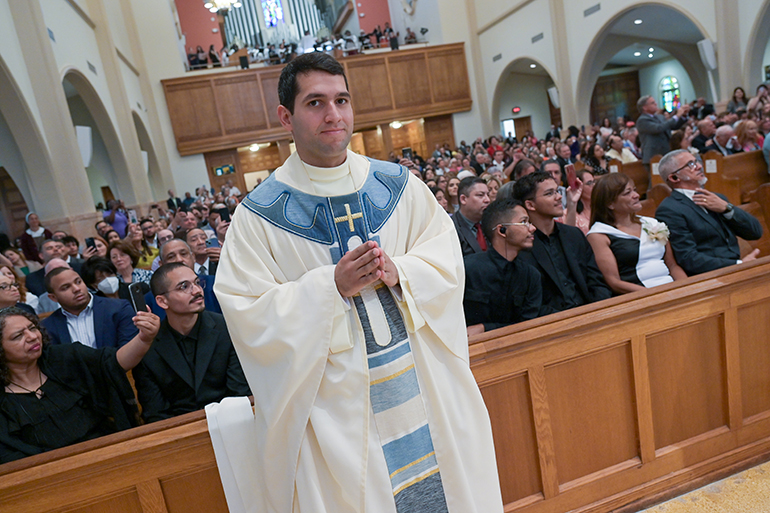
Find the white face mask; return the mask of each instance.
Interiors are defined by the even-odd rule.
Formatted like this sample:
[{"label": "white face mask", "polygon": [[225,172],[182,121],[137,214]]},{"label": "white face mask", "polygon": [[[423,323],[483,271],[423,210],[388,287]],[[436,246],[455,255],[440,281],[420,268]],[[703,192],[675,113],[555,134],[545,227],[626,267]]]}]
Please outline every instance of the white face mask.
[{"label": "white face mask", "polygon": [[119,281],[117,277],[113,276],[111,277],[107,277],[97,284],[97,289],[107,295],[113,294],[117,292],[119,288]]}]

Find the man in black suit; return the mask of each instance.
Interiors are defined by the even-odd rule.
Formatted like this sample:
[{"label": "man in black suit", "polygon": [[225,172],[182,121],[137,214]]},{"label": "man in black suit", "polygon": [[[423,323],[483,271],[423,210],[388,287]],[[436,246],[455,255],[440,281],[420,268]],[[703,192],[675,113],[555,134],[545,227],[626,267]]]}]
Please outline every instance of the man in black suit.
[{"label": "man in black suit", "polygon": [[171,189],[169,189],[168,192],[167,206],[169,210],[177,211],[183,204],[183,202],[180,198],[176,197],[174,191]]},{"label": "man in black suit", "polygon": [[[706,145],[708,143],[713,143],[712,138],[714,137],[716,130],[716,126],[711,118],[708,117],[698,122],[697,126],[698,128],[698,135],[693,138],[691,144],[694,147],[702,154],[707,152]],[[714,149],[713,147],[708,149]]]},{"label": "man in black suit", "polygon": [[561,168],[562,175],[566,176],[565,166],[569,164],[574,164],[575,160],[571,158],[571,150],[569,145],[561,142],[557,142],[555,146],[556,155],[556,159],[559,164]]},{"label": "man in black suit", "polygon": [[734,129],[729,125],[723,125],[717,128],[712,138],[706,141],[703,149],[699,153],[704,153],[708,151],[716,151],[726,156],[742,152],[742,150],[736,140]]},{"label": "man in black suit", "polygon": [[217,247],[207,247],[208,235],[200,228],[193,228],[186,232],[185,238],[193,253],[195,261],[194,270],[197,274],[214,276],[216,273],[221,247],[217,241]]},{"label": "man in black suit", "polygon": [[640,139],[643,163],[648,165],[653,156],[666,154],[670,148],[669,140],[672,131],[677,129],[686,123],[690,105],[681,106],[672,118],[668,120],[662,115],[657,113],[658,105],[654,97],[650,96],[642,96],[637,103],[637,108],[641,112],[636,124]]},{"label": "man in black suit", "polygon": [[251,393],[232,343],[223,316],[205,310],[203,292],[198,276],[186,265],[180,263],[164,264],[155,272],[151,281],[151,287],[158,305],[166,311],[166,317],[152,346],[141,362],[133,371],[138,397],[143,409],[143,416],[148,423],[201,409],[208,404],[233,396],[247,396]]},{"label": "man in black suit", "polygon": [[554,311],[560,311],[608,298],[612,295],[596,264],[593,252],[583,233],[577,228],[555,222],[555,218],[563,215],[562,201],[557,184],[550,174],[543,172],[536,172],[522,178],[515,183],[513,194],[514,198],[524,203],[532,223],[536,228],[532,251],[522,252],[518,258],[537,269],[541,275],[544,307],[549,307]]},{"label": "man in black suit", "polygon": [[46,276],[45,281],[51,298],[57,301],[61,307],[41,322],[47,330],[53,344],[63,344],[77,342],[96,348],[107,347],[120,348],[140,334],[134,323],[134,311],[127,301],[91,295],[81,277],[70,268],[60,267],[50,271]]},{"label": "man in black suit", "polygon": [[459,210],[452,217],[460,242],[463,256],[486,251],[488,243],[483,233],[480,222],[484,211],[490,202],[488,186],[483,179],[476,177],[469,177],[462,180],[458,187],[458,200],[460,204]]},{"label": "man in black suit", "polygon": [[731,265],[756,259],[760,250],[754,250],[741,260],[737,236],[750,241],[762,237],[762,227],[755,218],[741,209],[730,204],[724,196],[713,193],[703,188],[707,180],[700,162],[686,150],[677,150],[666,154],[659,164],[660,175],[673,190],[672,194],[661,203],[654,216],[669,227],[671,245],[676,261],[688,275],[695,275]]}]

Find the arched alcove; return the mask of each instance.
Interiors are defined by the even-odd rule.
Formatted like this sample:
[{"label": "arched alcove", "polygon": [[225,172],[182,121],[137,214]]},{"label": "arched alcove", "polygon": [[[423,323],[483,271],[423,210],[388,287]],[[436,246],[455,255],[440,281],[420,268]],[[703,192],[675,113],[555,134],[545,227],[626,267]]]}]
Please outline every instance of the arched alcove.
[{"label": "arched alcove", "polygon": [[92,130],[93,156],[89,166],[85,167],[95,204],[104,201],[102,187],[109,187],[114,197],[124,199],[129,204],[133,199],[133,189],[129,176],[129,170],[120,140],[107,110],[95,89],[84,75],[79,70],[71,69],[66,72],[62,81],[68,105],[74,126],[90,126]]},{"label": "arched alcove", "polygon": [[160,198],[164,197],[164,186],[159,163],[151,138],[138,112],[132,111],[132,117],[137,134],[141,151],[146,155],[146,162],[148,178],[153,198]]},{"label": "arched alcove", "polygon": [[[531,117],[532,132],[539,138],[543,137],[550,128],[552,118],[561,116],[558,109],[551,104],[548,93],[548,88],[555,87],[552,73],[538,60],[528,57],[520,57],[510,62],[505,68],[498,79],[492,100],[491,119],[497,128],[503,120]],[[522,109],[517,113],[511,112],[514,106]]]},{"label": "arched alcove", "polygon": [[[701,62],[696,44],[698,40],[710,37],[698,20],[678,6],[653,2],[640,2],[618,13],[608,21],[596,35],[588,49],[579,73],[576,92],[576,103],[578,110],[578,117],[582,122],[590,119],[590,105],[594,89],[600,77],[622,50],[637,45],[643,49],[653,48],[666,53],[667,58],[675,60],[684,71],[692,85],[696,96],[704,96],[711,102],[715,101],[709,87],[708,74]],[[638,65],[627,61],[628,70],[649,67],[648,52],[642,51]],[[653,91],[640,90],[640,94],[657,94],[657,89]],[[644,23],[637,25],[633,24],[635,19],[641,19]],[[631,111],[631,117],[635,118],[639,113]],[[656,58],[651,62],[656,62],[660,59]],[[695,98],[684,98],[689,101]],[[718,82],[716,75],[713,79]]]},{"label": "arched alcove", "polygon": [[[743,72],[745,89],[748,96],[753,96],[755,87],[765,81],[763,66],[770,42],[770,0],[765,0],[764,4],[760,10],[756,19],[749,37]],[[724,93],[732,95],[732,91]]]},{"label": "arched alcove", "polygon": [[[23,201],[29,209],[37,212],[43,220],[62,216],[65,209],[55,187],[46,186],[54,182],[51,173],[52,167],[49,154],[37,122],[32,114],[26,101],[4,60],[0,57],[0,149],[0,164],[18,189]],[[11,237],[19,236],[17,224],[11,220],[6,220]]]}]

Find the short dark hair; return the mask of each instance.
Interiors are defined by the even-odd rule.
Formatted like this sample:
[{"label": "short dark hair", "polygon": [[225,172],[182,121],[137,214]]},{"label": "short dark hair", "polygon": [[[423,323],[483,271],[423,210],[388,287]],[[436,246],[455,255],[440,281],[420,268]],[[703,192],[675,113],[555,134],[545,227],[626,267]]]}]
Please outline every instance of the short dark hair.
[{"label": "short dark hair", "polygon": [[88,259],[82,266],[80,273],[86,285],[93,288],[96,284],[96,272],[109,273],[117,275],[117,270],[109,259],[102,257],[95,256]]},{"label": "short dark hair", "polygon": [[292,115],[294,112],[295,100],[298,93],[297,74],[305,74],[315,71],[322,71],[334,75],[342,75],[345,81],[346,88],[349,88],[343,66],[335,59],[331,56],[322,52],[310,52],[302,55],[294,59],[285,66],[280,76],[278,87],[278,92],[280,104],[283,105]]},{"label": "short dark hair", "polygon": [[533,200],[534,198],[539,184],[547,180],[554,180],[550,174],[540,171],[539,170],[516,181],[513,192],[513,198],[522,202],[522,203],[528,200]]},{"label": "short dark hair", "polygon": [[61,242],[66,245],[66,244],[73,243],[77,246],[80,244],[77,238],[71,235],[68,235],[64,237],[59,241]]},{"label": "short dark hair", "polygon": [[492,241],[496,227],[507,220],[506,218],[513,209],[518,206],[522,207],[526,212],[526,209],[521,201],[513,199],[497,200],[489,204],[482,214],[481,223],[483,233],[487,240]]},{"label": "short dark hair", "polygon": [[150,286],[153,296],[161,295],[168,292],[168,287],[169,285],[167,275],[172,271],[181,267],[188,268],[186,265],[180,262],[174,262],[161,265],[153,274],[150,281]]},{"label": "short dark hair", "polygon": [[110,225],[103,219],[101,219],[95,223],[94,227],[97,231],[98,233],[98,226],[102,223],[104,223]]},{"label": "short dark hair", "polygon": [[155,223],[154,219],[147,217],[145,217],[140,220],[138,224],[140,227],[145,223],[149,222],[154,224]]},{"label": "short dark hair", "polygon": [[52,280],[53,278],[66,271],[70,271],[75,272],[71,267],[57,267],[46,274],[44,278],[44,282],[47,293],[53,293]]},{"label": "short dark hair", "polygon": [[468,177],[461,180],[458,186],[458,199],[462,195],[468,196],[470,191],[476,184],[480,184],[487,185],[483,179],[479,177]]}]

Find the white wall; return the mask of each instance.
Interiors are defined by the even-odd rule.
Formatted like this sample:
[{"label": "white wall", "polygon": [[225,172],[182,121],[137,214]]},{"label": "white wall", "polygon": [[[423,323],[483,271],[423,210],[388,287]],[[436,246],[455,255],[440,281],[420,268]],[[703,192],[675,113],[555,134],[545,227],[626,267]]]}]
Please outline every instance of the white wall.
[{"label": "white wall", "polygon": [[684,102],[690,102],[697,98],[693,85],[689,76],[677,59],[666,59],[646,67],[640,68],[639,75],[640,95],[654,95],[662,109],[661,98],[659,92],[659,85],[662,78],[669,75],[676,77],[679,81],[681,97]]},{"label": "white wall", "polygon": [[[538,139],[545,137],[551,125],[547,93],[547,87],[553,85],[553,81],[548,77],[533,75],[510,73],[501,84],[501,94],[498,113],[494,121],[499,128],[501,120],[531,116],[532,130]],[[521,107],[521,111],[517,115],[512,114],[512,108],[515,106]],[[523,134],[517,134],[518,138]],[[497,132],[501,131],[498,127]]]},{"label": "white wall", "polygon": [[[741,0],[736,7],[739,11],[740,37],[740,54],[742,59],[746,59],[749,40],[754,24],[759,22],[759,13],[766,0]],[[768,56],[766,51],[764,64],[768,64],[767,60]],[[747,85],[747,87],[754,87],[755,85]]]},{"label": "white wall", "polygon": [[111,37],[116,48],[127,58],[132,62],[134,59],[130,39],[123,20],[124,16],[120,4],[122,0],[103,0],[107,19],[109,24]]},{"label": "white wall", "polygon": [[[762,61],[762,66],[761,75],[764,79],[765,75],[764,70],[766,66],[770,65],[770,39],[768,39],[767,43],[765,48],[764,57]],[[746,90],[747,96],[754,96],[756,88],[759,84],[748,84]]]},{"label": "white wall", "polygon": [[[15,183],[28,206],[32,207],[30,188],[27,179],[27,169],[16,142],[10,131],[8,124],[2,114],[0,114],[0,167],[4,167]],[[14,237],[20,234],[8,234],[9,236]],[[0,216],[0,222],[2,222],[2,216]]]}]

